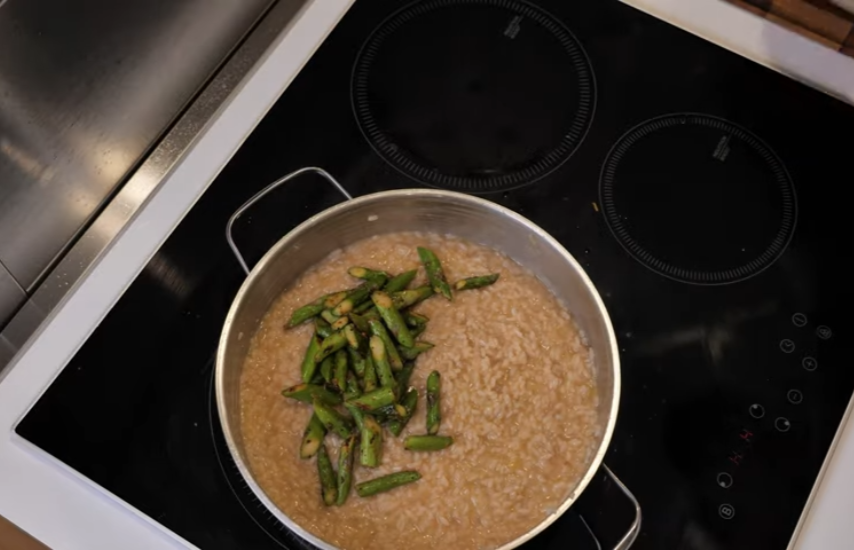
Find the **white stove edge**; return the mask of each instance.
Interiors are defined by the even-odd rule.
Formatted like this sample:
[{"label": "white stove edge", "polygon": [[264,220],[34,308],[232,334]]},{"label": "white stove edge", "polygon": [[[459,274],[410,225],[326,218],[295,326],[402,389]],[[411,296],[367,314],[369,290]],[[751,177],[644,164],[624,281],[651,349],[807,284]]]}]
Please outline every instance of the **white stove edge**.
[{"label": "white stove edge", "polygon": [[[181,538],[15,435],[14,426],[55,378],[163,242],[219,172],[353,2],[349,0],[311,0],[242,87],[221,110],[181,163],[100,261],[59,306],[37,337],[30,341],[0,381],[0,513],[52,548],[94,550],[172,548],[193,547]],[[716,0],[624,0],[630,4],[750,58],[854,103],[854,62],[761,19]],[[841,550],[854,533],[846,512],[854,508],[854,422],[847,422],[847,415],[823,470],[823,481],[816,486],[810,512],[804,515],[800,535],[791,547],[799,550]]]},{"label": "white stove edge", "polygon": [[780,26],[721,0],[620,0],[625,3],[670,23],[801,82],[824,91],[854,105],[854,60]]}]

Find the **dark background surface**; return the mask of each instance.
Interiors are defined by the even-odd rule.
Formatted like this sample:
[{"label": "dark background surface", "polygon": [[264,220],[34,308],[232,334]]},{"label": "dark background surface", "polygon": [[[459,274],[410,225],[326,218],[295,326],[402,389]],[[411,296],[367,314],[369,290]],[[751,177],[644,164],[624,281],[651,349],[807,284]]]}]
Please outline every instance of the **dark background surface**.
[{"label": "dark background surface", "polygon": [[[850,334],[852,297],[845,259],[852,249],[848,207],[838,186],[848,180],[851,143],[839,141],[854,124],[854,109],[614,1],[536,2],[565,24],[586,52],[595,77],[596,103],[588,134],[565,164],[528,186],[484,195],[526,216],[557,238],[584,266],[608,306],[621,350],[623,388],[619,421],[605,461],[640,499],[645,519],[636,548],[702,550],[733,548],[785,549],[854,388],[854,376],[840,342]],[[424,185],[400,173],[370,147],[355,120],[351,100],[351,75],[358,51],[375,27],[403,3],[389,0],[359,1],[19,427],[18,433],[197,546],[207,549],[302,547],[284,533],[249,498],[229,462],[211,406],[213,357],[225,314],[244,276],[222,237],[228,216],[260,188],[296,168],[318,164],[337,177],[352,194]],[[617,241],[600,209],[600,175],[613,145],[637,124],[671,113],[700,113],[722,118],[760,138],[783,162],[797,195],[797,227],[782,255],[754,277],[724,285],[702,286],[673,280],[643,265]],[[713,156],[714,146],[679,133],[636,159],[617,181],[628,226],[652,248],[666,251],[666,263],[705,266],[731,265],[733,250],[754,254],[782,222],[778,187],[766,186],[748,196],[729,199],[732,180],[722,180],[718,193],[706,166],[693,171],[685,155]],[[340,199],[315,176],[306,176],[262,202],[242,221],[235,235],[250,262],[303,220]],[[627,502],[608,481],[598,479],[576,507],[608,548],[630,522]],[[529,548],[583,547],[591,542],[573,512]],[[469,174],[481,184],[524,165],[524,155],[493,158],[496,170]],[[484,86],[448,85],[445,94],[501,93],[503,86],[487,86],[492,70],[484,69]],[[736,177],[744,160],[735,142],[724,175]],[[528,83],[533,100],[541,100],[537,73],[513,76]],[[400,151],[415,155],[425,144],[399,141]],[[513,2],[497,0],[484,9],[506,9],[512,21]],[[523,19],[517,39],[524,40],[532,26]],[[560,61],[560,50],[546,48],[542,55]],[[816,336],[820,324],[831,329],[829,340]],[[682,184],[699,192],[667,193]],[[471,156],[488,155],[478,144],[472,144]],[[792,323],[795,313],[803,314],[804,327]]]}]

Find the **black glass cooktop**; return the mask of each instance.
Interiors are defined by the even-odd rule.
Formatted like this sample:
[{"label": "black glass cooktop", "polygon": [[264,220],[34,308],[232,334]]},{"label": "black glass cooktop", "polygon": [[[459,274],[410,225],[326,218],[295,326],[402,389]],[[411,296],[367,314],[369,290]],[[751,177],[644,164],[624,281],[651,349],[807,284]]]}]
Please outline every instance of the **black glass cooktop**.
[{"label": "black glass cooktop", "polygon": [[[428,0],[411,5],[391,0],[359,0],[248,140],[17,429],[20,435],[199,547],[216,549],[304,547],[251,499],[227,455],[212,402],[213,355],[226,311],[244,276],[223,239],[226,219],[241,203],[271,181],[300,167],[314,165],[328,169],[354,195],[394,188],[433,186],[477,193],[527,216],[553,235],[580,260],[603,296],[619,336],[623,390],[619,421],[605,461],[639,498],[644,521],[635,548],[701,550],[740,548],[782,550],[787,547],[854,388],[854,375],[840,342],[850,339],[852,298],[847,256],[851,249],[850,213],[842,188],[850,178],[854,109],[615,1]],[[581,548],[611,547],[631,522],[631,508],[614,485],[600,476],[566,517],[525,547],[534,549]],[[248,258],[256,258],[300,221],[340,200],[319,178],[307,176],[258,205],[235,233]]]}]

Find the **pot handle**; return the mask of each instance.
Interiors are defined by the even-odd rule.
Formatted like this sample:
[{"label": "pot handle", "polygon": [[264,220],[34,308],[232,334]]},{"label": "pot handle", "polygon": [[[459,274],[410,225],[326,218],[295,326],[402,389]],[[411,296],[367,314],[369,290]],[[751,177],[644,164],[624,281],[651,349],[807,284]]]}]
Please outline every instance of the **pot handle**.
[{"label": "pot handle", "polygon": [[641,508],[639,502],[630,490],[626,486],[611,470],[606,464],[602,463],[602,467],[616,485],[632,503],[635,509],[635,518],[629,529],[616,545],[613,550],[628,550],[635,541],[639,534],[641,526],[642,516]]},{"label": "pot handle", "polygon": [[229,219],[226,229],[226,239],[232,251],[246,274],[249,275],[251,271],[234,241],[232,234],[232,229],[235,222],[251,207],[269,193],[288,181],[307,173],[314,173],[319,175],[327,181],[349,201],[353,198],[344,188],[341,184],[326,171],[318,167],[305,167],[284,176],[270,184],[257,193],[242,205]]}]

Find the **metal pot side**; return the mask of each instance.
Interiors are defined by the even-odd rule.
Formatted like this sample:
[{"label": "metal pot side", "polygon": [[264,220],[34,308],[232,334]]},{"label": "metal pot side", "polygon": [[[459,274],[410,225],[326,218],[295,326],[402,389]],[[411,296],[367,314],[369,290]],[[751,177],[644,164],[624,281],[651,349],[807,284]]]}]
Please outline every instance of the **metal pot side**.
[{"label": "metal pot side", "polygon": [[583,478],[557,509],[529,532],[501,546],[499,550],[515,548],[540,533],[566,511],[584,490],[601,465],[615,426],[620,398],[620,367],[616,338],[606,309],[596,289],[578,262],[552,237],[529,220],[497,204],[472,196],[442,190],[410,189],[375,193],[338,204],[309,219],[278,241],[252,270],[236,296],[226,319],[217,352],[215,385],[218,410],[227,445],[236,464],[250,489],[279,521],[311,543],[325,550],[338,550],[296,524],[273,503],[255,481],[245,456],[240,425],[239,389],[241,370],[252,338],[261,320],[276,299],[309,267],[321,261],[331,252],[371,236],[404,231],[415,231],[451,234],[501,251],[534,273],[566,305],[593,350],[595,377],[599,392],[599,419],[601,430],[595,452]]}]

